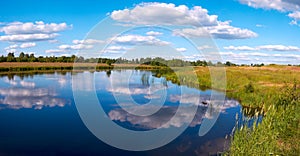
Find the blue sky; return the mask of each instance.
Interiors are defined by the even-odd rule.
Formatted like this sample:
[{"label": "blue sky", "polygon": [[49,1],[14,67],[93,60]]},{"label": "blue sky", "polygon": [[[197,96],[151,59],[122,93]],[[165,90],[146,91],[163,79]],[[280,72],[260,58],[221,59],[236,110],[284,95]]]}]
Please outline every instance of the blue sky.
[{"label": "blue sky", "polygon": [[[296,0],[197,0],[176,1],[172,0],[156,1],[121,0],[108,2],[100,1],[55,1],[13,0],[1,2],[0,17],[0,55],[5,55],[9,52],[14,52],[16,56],[22,51],[29,53],[33,53],[37,56],[41,55],[45,56],[54,55],[58,56],[76,54],[83,51],[85,56],[92,56],[115,57],[126,56],[125,53],[130,53],[132,57],[162,55],[173,59],[184,55],[187,60],[205,59],[197,50],[203,51],[211,49],[217,50],[210,47],[215,45],[224,61],[230,61],[236,63],[259,63],[300,64],[300,18],[300,3]],[[115,36],[122,31],[138,27],[136,26],[146,26],[146,28],[128,31]],[[192,45],[186,40],[182,36],[195,41],[196,45]],[[170,30],[163,29],[158,27],[166,27]],[[209,36],[209,42],[206,46],[206,41]]]}]

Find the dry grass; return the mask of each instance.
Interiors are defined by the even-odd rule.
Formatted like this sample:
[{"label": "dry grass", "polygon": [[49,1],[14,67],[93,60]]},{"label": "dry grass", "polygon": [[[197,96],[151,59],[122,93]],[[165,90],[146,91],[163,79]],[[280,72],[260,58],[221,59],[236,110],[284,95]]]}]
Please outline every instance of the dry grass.
[{"label": "dry grass", "polygon": [[[53,63],[47,62],[48,63],[44,62],[46,63],[38,62],[2,62],[1,64],[0,62],[0,67],[69,67],[74,65],[74,63],[61,63],[57,62]],[[92,63],[76,63],[77,66],[93,66],[96,64]],[[107,66],[107,64],[98,64],[98,66]]]},{"label": "dry grass", "polygon": [[[6,67],[4,68],[15,67],[70,67],[74,65],[81,67],[94,67],[95,65],[95,63],[79,63],[73,64],[75,63],[70,63],[50,62],[44,62],[46,63],[40,62],[2,62],[1,64],[0,62],[0,67]],[[113,66],[118,67],[152,67],[154,66],[146,65],[128,64],[113,64]],[[102,63],[98,63],[97,66],[100,66],[105,67],[109,65]]]}]

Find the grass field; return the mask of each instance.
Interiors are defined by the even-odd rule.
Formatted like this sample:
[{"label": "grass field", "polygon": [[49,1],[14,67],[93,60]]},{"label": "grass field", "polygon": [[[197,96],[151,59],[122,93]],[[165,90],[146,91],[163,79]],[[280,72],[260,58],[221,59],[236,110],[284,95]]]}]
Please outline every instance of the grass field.
[{"label": "grass field", "polygon": [[[261,114],[264,114],[264,120],[256,126],[250,128],[245,125],[241,127],[237,126],[234,136],[232,136],[232,141],[230,149],[226,154],[231,155],[298,155],[300,152],[300,129],[299,125],[300,121],[300,67],[272,65],[274,66],[256,67],[226,67],[226,74],[227,79],[226,84],[226,96],[239,100],[242,106],[249,109],[244,110],[246,114],[253,110],[248,108],[254,108],[255,112],[251,112],[253,118]],[[171,72],[158,73],[159,76],[163,76],[175,83],[186,85],[193,87],[200,87],[200,89],[206,89],[210,88],[211,84],[210,72],[208,67],[195,67],[194,71],[190,71],[179,69],[176,70],[176,74]],[[198,76],[197,80],[191,75],[195,72]],[[245,119],[246,122],[250,117]]]}]

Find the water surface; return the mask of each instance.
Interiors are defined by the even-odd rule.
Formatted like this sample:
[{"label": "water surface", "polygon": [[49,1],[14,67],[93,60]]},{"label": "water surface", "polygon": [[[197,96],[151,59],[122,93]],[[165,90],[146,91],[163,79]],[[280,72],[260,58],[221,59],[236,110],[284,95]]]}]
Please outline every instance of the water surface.
[{"label": "water surface", "polygon": [[[241,115],[241,107],[237,101],[231,99],[227,99],[221,109],[221,113],[216,123],[208,133],[204,136],[200,137],[198,133],[201,123],[204,118],[211,118],[206,113],[210,98],[211,90],[202,91],[184,86],[179,86],[166,80],[162,77],[158,78],[151,75],[155,75],[149,71],[129,70],[121,70],[119,71],[106,71],[75,73],[88,78],[80,84],[76,84],[88,90],[94,86],[100,102],[108,117],[119,125],[125,128],[138,131],[146,131],[162,127],[166,128],[171,127],[180,127],[187,124],[185,118],[189,117],[189,114],[184,114],[174,122],[166,124],[174,115],[178,107],[179,102],[189,104],[197,105],[197,112],[193,120],[182,134],[170,143],[157,149],[141,152],[132,152],[118,149],[108,145],[96,138],[86,127],[81,120],[74,103],[71,83],[72,76],[71,72],[34,74],[2,75],[0,81],[0,155],[213,155],[228,148],[230,139],[230,135],[236,123],[236,114]],[[126,98],[129,95],[139,105],[148,109],[147,104],[152,100],[164,99],[165,101],[161,109],[151,116],[141,116],[133,115],[121,108],[120,104],[130,110],[132,103],[123,100],[121,104],[115,96]],[[95,77],[95,86],[90,84],[90,77]],[[124,76],[129,78],[129,83],[124,83]],[[182,88],[188,93],[193,94],[182,94]]]}]

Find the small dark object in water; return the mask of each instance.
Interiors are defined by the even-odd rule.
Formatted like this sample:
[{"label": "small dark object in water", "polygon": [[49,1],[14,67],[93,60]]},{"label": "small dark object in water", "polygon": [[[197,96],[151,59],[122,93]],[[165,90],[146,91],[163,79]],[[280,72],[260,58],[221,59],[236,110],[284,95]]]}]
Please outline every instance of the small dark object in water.
[{"label": "small dark object in water", "polygon": [[209,104],[208,103],[204,101],[200,102],[205,105]]}]

